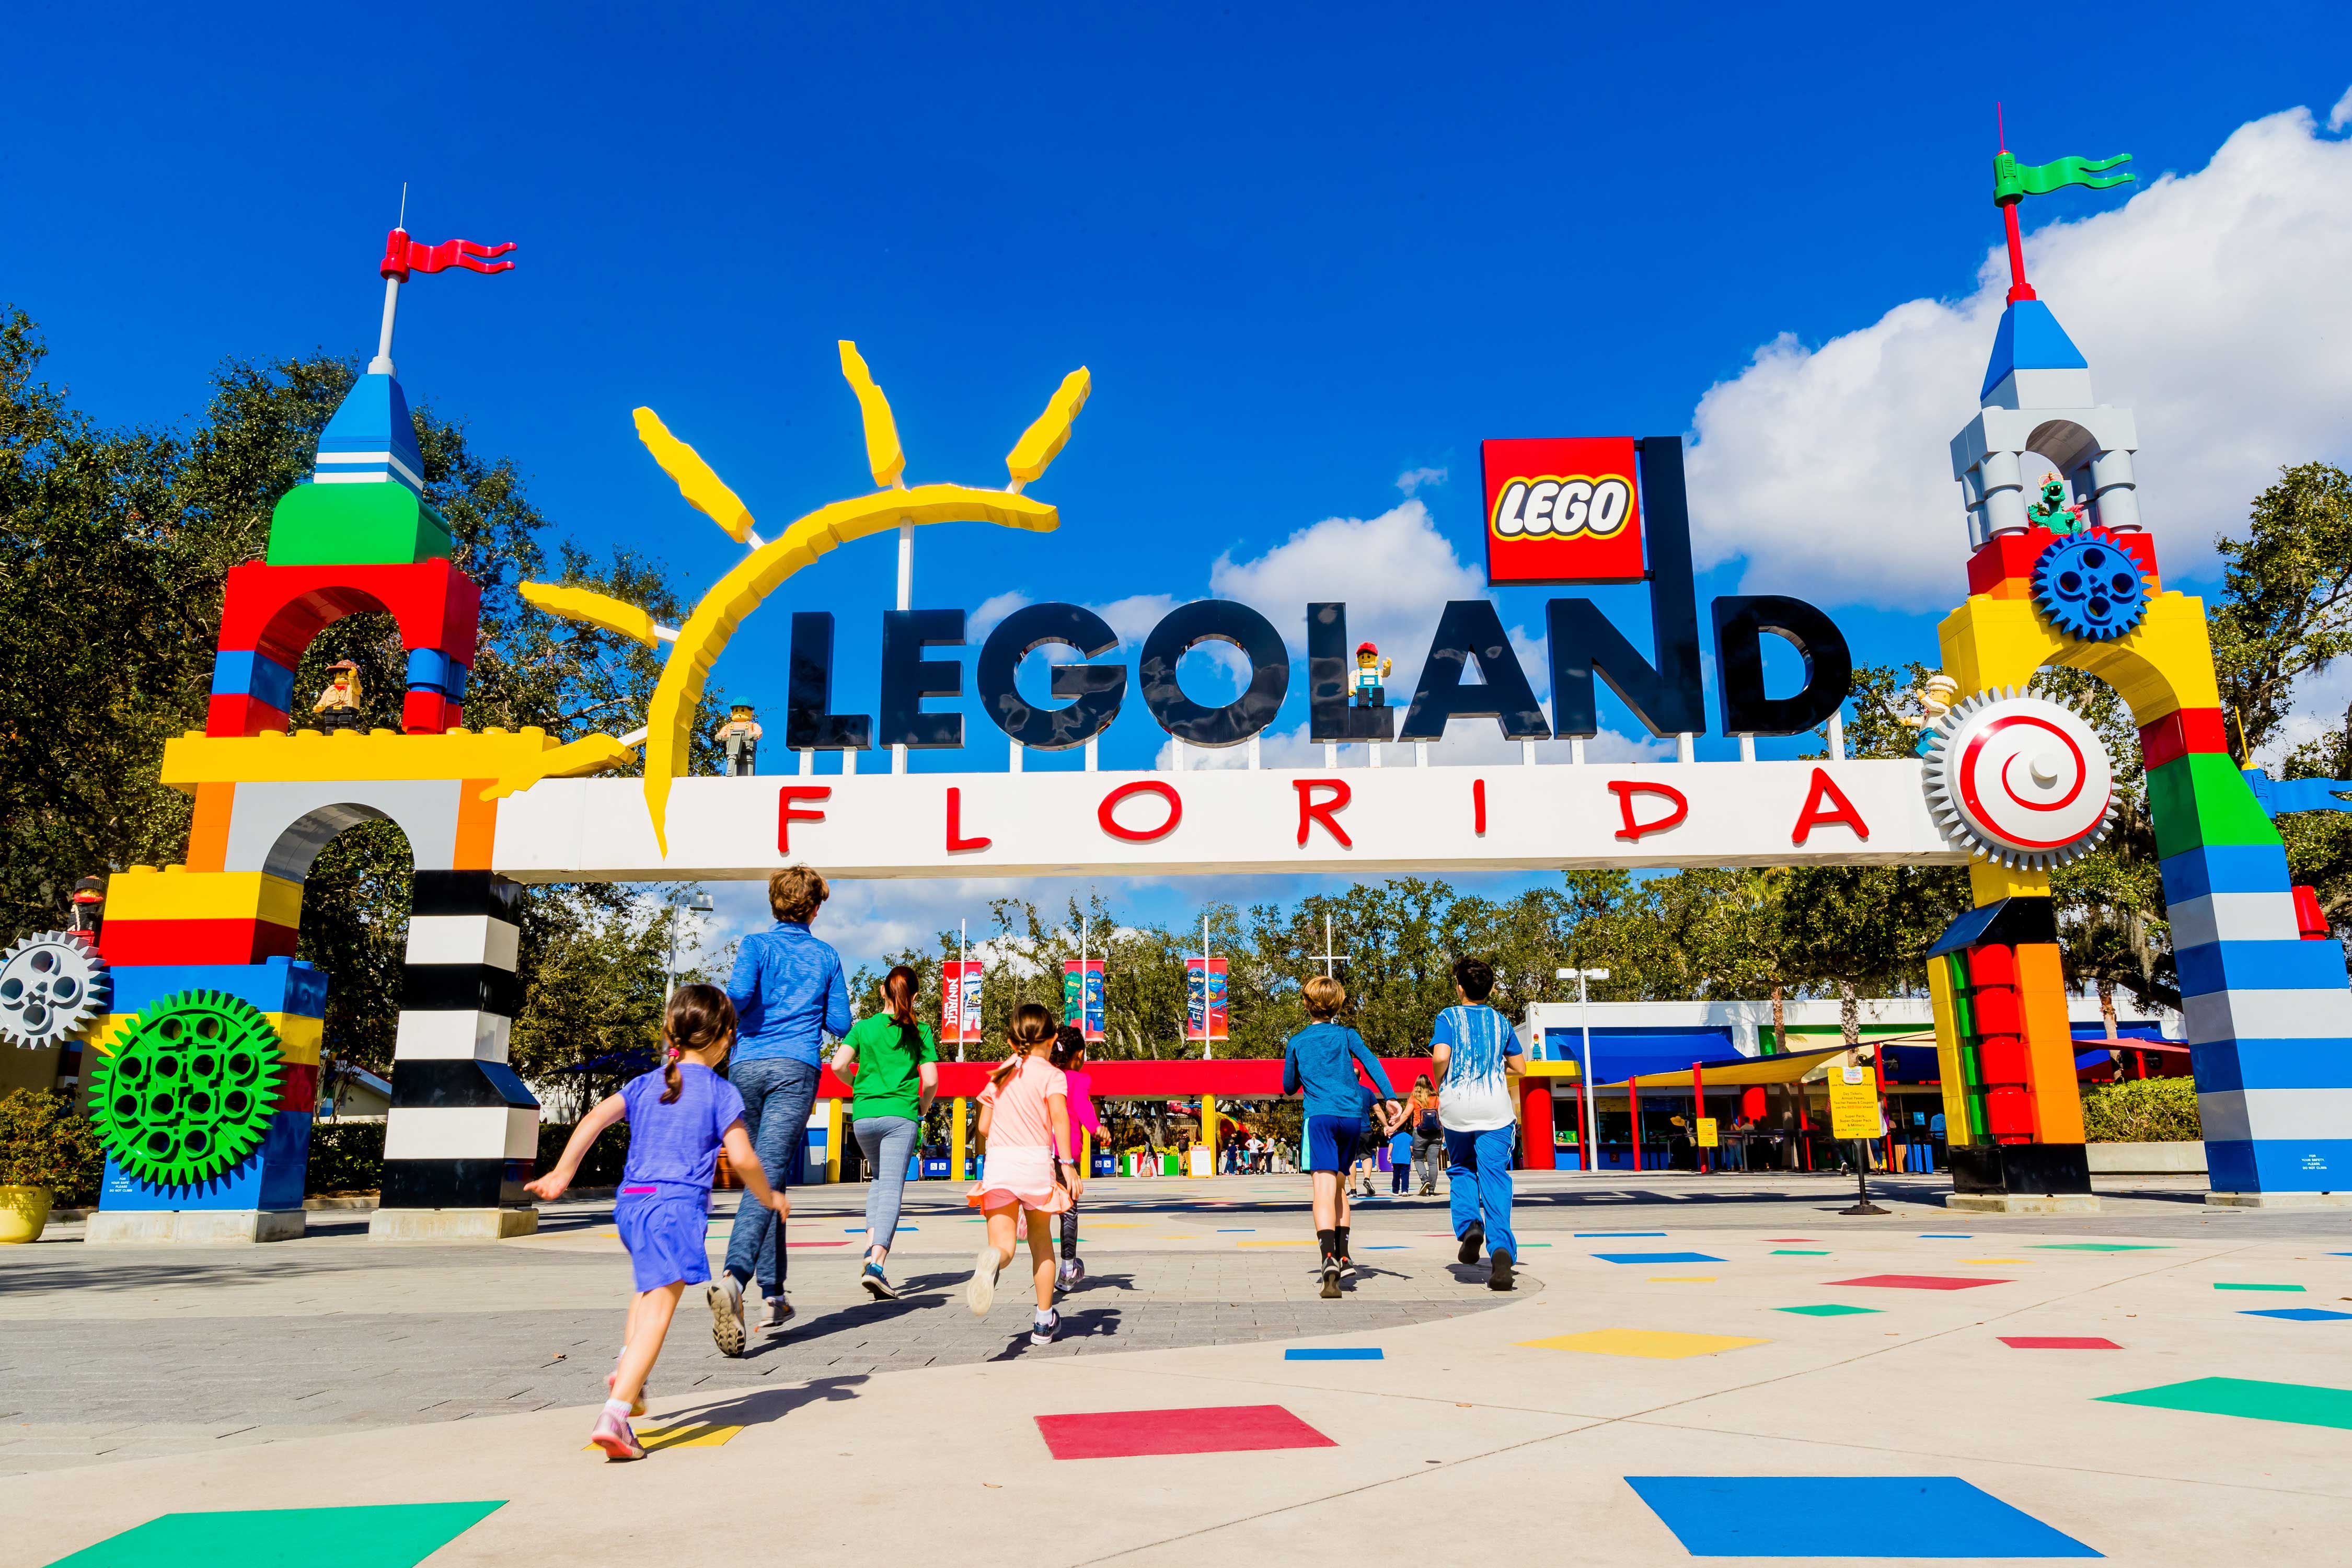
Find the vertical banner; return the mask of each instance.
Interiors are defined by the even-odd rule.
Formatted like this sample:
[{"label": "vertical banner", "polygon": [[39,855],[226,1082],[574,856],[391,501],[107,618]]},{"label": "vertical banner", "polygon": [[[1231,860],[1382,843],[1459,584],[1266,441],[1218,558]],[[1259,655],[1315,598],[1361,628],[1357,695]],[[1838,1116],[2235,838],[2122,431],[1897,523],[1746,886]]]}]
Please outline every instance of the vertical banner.
[{"label": "vertical banner", "polygon": [[982,1039],[982,1014],[983,983],[982,960],[947,961],[942,965],[942,1026],[940,1037],[943,1043],[970,1043]]},{"label": "vertical banner", "polygon": [[1219,1041],[1228,1038],[1228,960],[1217,957],[1187,957],[1188,1010],[1185,1039],[1189,1042]]},{"label": "vertical banner", "polygon": [[1065,960],[1064,1014],[1066,1023],[1078,1026],[1086,1041],[1096,1042],[1105,1039],[1105,973],[1103,959]]}]

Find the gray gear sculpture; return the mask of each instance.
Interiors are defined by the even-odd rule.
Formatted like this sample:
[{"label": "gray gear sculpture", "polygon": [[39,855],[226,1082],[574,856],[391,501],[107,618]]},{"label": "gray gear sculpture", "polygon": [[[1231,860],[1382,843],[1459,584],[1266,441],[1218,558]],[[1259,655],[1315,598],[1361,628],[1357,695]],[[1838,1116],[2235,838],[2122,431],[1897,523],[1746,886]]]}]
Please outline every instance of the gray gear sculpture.
[{"label": "gray gear sculpture", "polygon": [[54,931],[26,936],[0,957],[0,1032],[17,1046],[31,1048],[51,1048],[80,1032],[107,1013],[111,996],[111,980],[106,964],[74,932]]},{"label": "gray gear sculpture", "polygon": [[[1931,726],[1923,779],[1928,805],[1947,842],[2012,869],[2050,869],[2078,860],[2096,847],[2111,828],[2116,813],[2111,759],[2095,730],[2082,715],[2065,704],[2011,688],[1997,688],[1975,694],[1955,706]],[[2003,836],[1983,818],[1981,795],[1972,810],[1962,773],[1972,764],[1961,740],[1985,731],[1992,722],[2011,717],[2027,719],[2053,732],[2063,732],[2073,746],[2095,754],[2083,756],[2083,787],[2104,786],[2095,816],[2089,801],[2073,808],[2064,821],[2080,825],[2061,839],[2028,841]],[[2055,770],[2053,785],[2064,783],[2064,769]]]}]

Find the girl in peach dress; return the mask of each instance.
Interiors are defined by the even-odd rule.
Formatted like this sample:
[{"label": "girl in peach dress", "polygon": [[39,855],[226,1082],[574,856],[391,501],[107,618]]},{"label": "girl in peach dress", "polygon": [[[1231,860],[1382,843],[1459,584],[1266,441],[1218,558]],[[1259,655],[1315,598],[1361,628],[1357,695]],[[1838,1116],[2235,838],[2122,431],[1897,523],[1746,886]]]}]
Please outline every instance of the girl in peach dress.
[{"label": "girl in peach dress", "polygon": [[987,1232],[965,1294],[973,1315],[985,1316],[992,1303],[998,1276],[1014,1255],[1016,1213],[1025,1216],[1036,1303],[1031,1343],[1050,1344],[1059,1331],[1059,1318],[1053,1306],[1056,1268],[1050,1217],[1070,1208],[1083,1191],[1082,1177],[1061,1154],[1070,1144],[1066,1076],[1049,1061],[1056,1026],[1049,1010],[1031,1002],[1015,1009],[1007,1036],[1012,1054],[995,1069],[980,1097],[979,1133],[985,1152],[982,1175],[966,1200],[987,1218]]}]

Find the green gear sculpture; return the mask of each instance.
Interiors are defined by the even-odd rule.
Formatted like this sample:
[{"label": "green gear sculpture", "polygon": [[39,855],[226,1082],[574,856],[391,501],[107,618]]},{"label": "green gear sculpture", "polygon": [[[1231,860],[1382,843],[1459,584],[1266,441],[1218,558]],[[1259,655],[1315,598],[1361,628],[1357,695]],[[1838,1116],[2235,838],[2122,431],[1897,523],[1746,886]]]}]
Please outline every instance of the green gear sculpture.
[{"label": "green gear sculpture", "polygon": [[123,1171],[155,1185],[197,1185],[227,1172],[260,1145],[277,1108],[282,1070],[279,1037],[265,1014],[246,1001],[219,991],[188,989],[151,1004],[114,1039],[111,1058],[101,1058],[92,1080],[91,1120],[105,1148]]}]

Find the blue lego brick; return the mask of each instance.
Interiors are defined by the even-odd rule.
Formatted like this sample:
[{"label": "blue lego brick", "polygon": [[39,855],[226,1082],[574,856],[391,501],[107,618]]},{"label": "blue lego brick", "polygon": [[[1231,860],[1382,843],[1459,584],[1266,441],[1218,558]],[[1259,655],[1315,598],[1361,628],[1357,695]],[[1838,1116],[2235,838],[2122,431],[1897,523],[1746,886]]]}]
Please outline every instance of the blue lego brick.
[{"label": "blue lego brick", "polygon": [[284,713],[292,711],[293,670],[264,655],[253,650],[223,650],[216,653],[211,693],[216,696],[249,696]]},{"label": "blue lego brick", "polygon": [[2307,1039],[2242,1039],[2191,1046],[2191,1062],[2195,1083],[2200,1091],[2219,1092],[2252,1089],[2352,1089],[2352,1038],[2315,1038]]},{"label": "blue lego brick", "polygon": [[2210,1140],[2205,1142],[2210,1188],[2215,1192],[2352,1192],[2352,1139]]},{"label": "blue lego brick", "polygon": [[[415,437],[413,418],[399,383],[390,374],[369,374],[358,378],[320,437],[318,452],[327,458],[338,454],[386,453],[405,472],[394,475],[397,481],[415,489],[411,475],[421,480],[424,463]],[[320,466],[327,472],[352,472],[359,466],[325,461]]]},{"label": "blue lego brick", "polygon": [[277,1112],[260,1147],[237,1165],[208,1184],[163,1187],[131,1176],[109,1157],[99,1205],[103,1210],[139,1211],[299,1209],[302,1205],[312,1118],[309,1109],[290,1109]]},{"label": "blue lego brick", "polygon": [[2010,302],[2000,319],[1979,397],[1990,395],[2000,382],[2018,370],[2063,369],[2088,369],[2087,363],[2046,303],[2036,300]]},{"label": "blue lego brick", "polygon": [[211,989],[238,997],[264,1012],[323,1018],[328,980],[325,973],[302,961],[278,957],[253,965],[206,964],[114,966],[110,971],[113,985],[112,1012],[119,1014],[135,1013],[169,995],[189,989]]},{"label": "blue lego brick", "polygon": [[408,689],[425,689],[445,693],[453,700],[462,697],[467,675],[467,667],[443,650],[417,647],[407,652],[406,686]]},{"label": "blue lego brick", "polygon": [[2347,980],[2342,944],[2333,939],[2308,940],[2224,941],[2183,947],[2176,952],[2181,995],[2200,995],[2226,989],[2345,991]]},{"label": "blue lego brick", "polygon": [[2182,902],[2217,893],[2288,891],[2292,883],[2282,845],[2211,845],[2173,855],[2159,861],[2159,871],[2167,904]]}]

